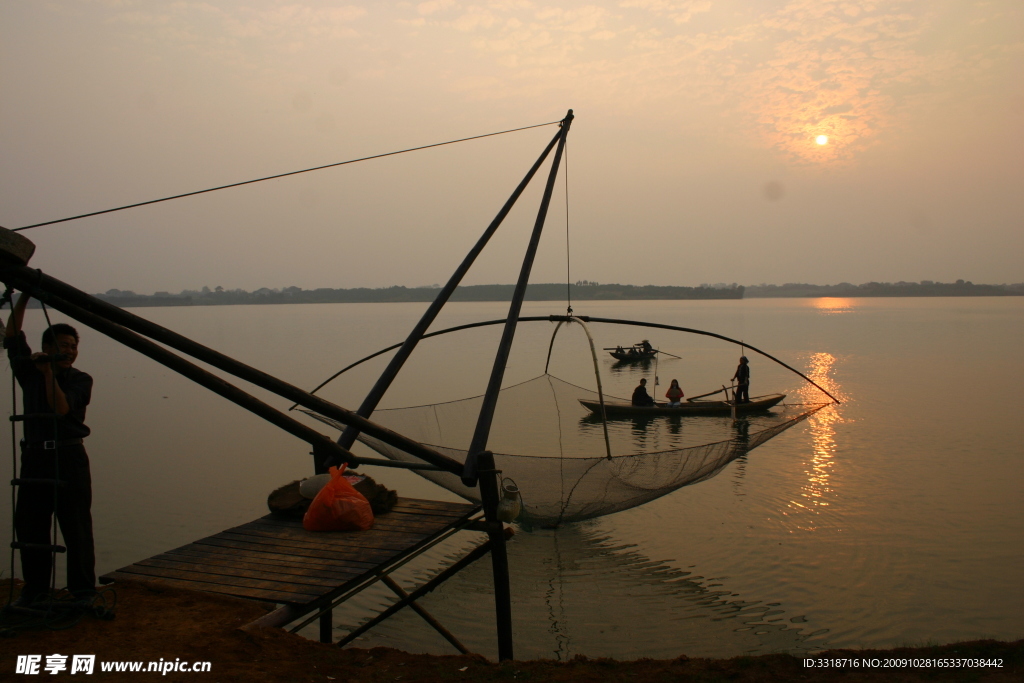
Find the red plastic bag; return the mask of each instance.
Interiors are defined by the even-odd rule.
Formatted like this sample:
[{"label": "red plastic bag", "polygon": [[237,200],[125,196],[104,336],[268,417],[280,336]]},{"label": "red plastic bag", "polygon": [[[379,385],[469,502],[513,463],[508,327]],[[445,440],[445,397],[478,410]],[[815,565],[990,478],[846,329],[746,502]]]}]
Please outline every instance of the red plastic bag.
[{"label": "red plastic bag", "polygon": [[329,471],[332,478],[316,496],[304,516],[303,521],[303,528],[310,531],[344,531],[367,530],[373,527],[374,519],[370,504],[364,496],[354,489],[343,475],[346,466],[342,465],[340,470],[336,467],[331,467]]}]

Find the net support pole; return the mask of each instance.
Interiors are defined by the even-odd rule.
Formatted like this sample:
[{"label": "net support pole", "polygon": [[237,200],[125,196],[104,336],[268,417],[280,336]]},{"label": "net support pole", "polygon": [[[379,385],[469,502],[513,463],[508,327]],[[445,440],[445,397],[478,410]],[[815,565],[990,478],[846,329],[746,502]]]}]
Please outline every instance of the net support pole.
[{"label": "net support pole", "polygon": [[331,644],[333,641],[333,609],[328,609],[319,617],[319,642],[327,644]]},{"label": "net support pole", "polygon": [[[612,459],[611,452],[602,382],[600,374],[599,365],[593,338],[585,321],[579,317],[568,316],[563,320],[559,320],[551,339],[544,374],[548,373],[555,338],[562,325],[566,322],[575,322],[581,325],[588,339],[593,364],[601,411],[602,424],[607,458]],[[526,319],[520,317],[521,321]]]},{"label": "net support pole", "polygon": [[501,531],[502,524],[497,515],[498,494],[497,477],[492,455],[486,449],[490,429],[519,316],[546,218],[568,132],[574,117],[571,108],[560,125],[556,152],[554,156],[535,224],[512,299],[487,388],[462,475],[463,483],[469,486],[480,485],[482,503],[492,543],[491,553],[498,640],[499,661],[513,659],[513,646],[508,562],[504,535]]},{"label": "net support pole", "polygon": [[490,542],[493,580],[495,592],[495,612],[497,632],[499,661],[513,660],[513,641],[510,584],[510,578],[504,525],[497,516],[497,508],[500,497],[498,487],[499,472],[495,467],[493,454],[489,451],[484,451],[478,455],[477,461],[480,475],[479,484],[486,528]]},{"label": "net support pole", "polygon": [[[462,463],[432,449],[383,427],[372,423],[357,414],[205,346],[163,327],[86,293],[55,278],[7,259],[0,261],[0,280],[19,290],[29,292],[36,298],[47,295],[52,295],[82,311],[112,323],[122,330],[129,330],[159,342],[221,370],[347,425],[354,424],[366,433],[442,469],[457,474],[461,473]],[[174,359],[183,360],[171,354]]]},{"label": "net support pole", "polygon": [[470,446],[462,477],[463,483],[469,486],[475,486],[477,477],[475,469],[477,455],[486,449],[489,433],[501,386],[532,268],[539,245],[566,140],[573,118],[571,108],[561,125],[558,137],[558,146],[549,173],[540,207],[514,292],[495,359]]},{"label": "net support pole", "polygon": [[601,409],[601,413],[603,433],[606,449],[606,456],[610,461],[612,458],[608,428],[608,423],[602,384],[597,356],[593,338],[585,321],[578,318],[574,318],[583,328],[588,340],[591,352],[599,398]]},{"label": "net support pole", "polygon": [[33,291],[32,296],[41,300],[53,308],[126,346],[135,350],[264,419],[313,446],[315,451],[332,452],[344,461],[359,460],[326,436],[288,416],[215,375],[206,371],[151,341],[125,328],[51,294]]},{"label": "net support pole", "polygon": [[[490,224],[469,252],[408,336],[357,410],[358,415],[368,418],[373,412],[402,367],[477,258],[525,190],[560,137],[561,131],[552,139]],[[361,430],[356,426],[350,426],[339,436],[338,443],[344,448],[351,448]]]}]

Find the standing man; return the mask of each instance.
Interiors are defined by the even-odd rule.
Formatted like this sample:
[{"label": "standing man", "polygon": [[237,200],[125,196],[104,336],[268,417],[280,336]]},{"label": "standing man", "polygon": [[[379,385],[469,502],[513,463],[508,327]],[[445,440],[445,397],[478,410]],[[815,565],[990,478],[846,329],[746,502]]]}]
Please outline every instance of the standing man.
[{"label": "standing man", "polygon": [[[15,515],[17,541],[50,546],[52,515],[56,514],[67,551],[67,589],[79,600],[90,602],[95,595],[95,563],[91,511],[91,480],[89,462],[83,442],[91,430],[83,423],[93,384],[91,376],[72,367],[78,355],[79,335],[71,325],[55,324],[42,334],[42,353],[32,353],[22,328],[29,295],[21,293],[13,309],[3,338],[14,374],[23,390],[24,436],[21,442],[21,478],[50,481],[20,485]],[[28,606],[47,595],[53,570],[52,555],[48,549],[22,549],[20,553],[25,586],[15,605]],[[55,487],[52,480],[59,480],[62,485]]]},{"label": "standing man", "polygon": [[741,356],[739,360],[739,364],[732,379],[737,382],[734,396],[736,404],[745,403],[749,403],[749,385],[750,371],[747,357]]}]

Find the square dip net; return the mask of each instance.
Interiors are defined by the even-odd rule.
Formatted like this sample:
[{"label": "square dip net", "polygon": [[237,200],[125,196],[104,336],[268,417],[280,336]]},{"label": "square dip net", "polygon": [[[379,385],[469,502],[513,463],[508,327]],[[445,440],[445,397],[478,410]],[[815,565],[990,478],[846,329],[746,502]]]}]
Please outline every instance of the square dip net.
[{"label": "square dip net", "polygon": [[[698,416],[649,416],[608,421],[611,456],[605,447],[602,420],[583,407],[579,400],[596,401],[599,394],[547,374],[501,390],[488,444],[501,475],[515,481],[521,492],[523,511],[518,520],[536,526],[555,525],[601,516],[635,507],[681,488],[711,478],[732,462],[828,404],[790,404],[740,418]],[[374,411],[373,421],[427,445],[459,461],[465,461],[483,399],[479,396],[450,402]],[[464,486],[458,477],[447,472],[415,470],[420,475],[470,501],[479,503],[479,489]],[[407,462],[422,461],[363,433],[359,440],[388,459]],[[345,425],[310,411],[302,411],[342,431]]]}]

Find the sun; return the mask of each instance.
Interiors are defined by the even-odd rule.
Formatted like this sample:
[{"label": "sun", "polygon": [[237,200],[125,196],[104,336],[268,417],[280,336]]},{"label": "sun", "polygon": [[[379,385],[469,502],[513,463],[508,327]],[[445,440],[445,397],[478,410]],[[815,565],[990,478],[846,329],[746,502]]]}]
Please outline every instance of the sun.
[{"label": "sun", "polygon": [[818,145],[827,145],[829,138],[825,135],[819,135],[814,139]]}]

